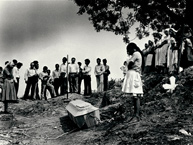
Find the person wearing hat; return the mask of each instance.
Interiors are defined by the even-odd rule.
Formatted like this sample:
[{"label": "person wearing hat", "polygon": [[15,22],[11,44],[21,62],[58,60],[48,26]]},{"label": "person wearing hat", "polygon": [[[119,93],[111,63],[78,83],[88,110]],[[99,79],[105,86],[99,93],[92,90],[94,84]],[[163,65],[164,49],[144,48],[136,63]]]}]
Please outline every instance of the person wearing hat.
[{"label": "person wearing hat", "polygon": [[14,103],[14,102],[16,103],[17,102],[17,98],[14,84],[14,78],[12,72],[13,67],[13,63],[9,62],[7,62],[5,67],[3,71],[3,76],[4,80],[2,92],[2,97],[0,101],[2,101],[4,104],[4,113],[8,113],[8,103]]}]

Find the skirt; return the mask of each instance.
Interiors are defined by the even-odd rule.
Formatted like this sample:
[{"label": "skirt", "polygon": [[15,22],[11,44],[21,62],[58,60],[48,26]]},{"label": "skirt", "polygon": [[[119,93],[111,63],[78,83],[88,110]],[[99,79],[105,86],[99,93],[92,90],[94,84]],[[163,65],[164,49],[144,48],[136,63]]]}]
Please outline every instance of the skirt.
[{"label": "skirt", "polygon": [[17,98],[15,89],[13,80],[11,80],[5,79],[4,82],[2,90],[2,97],[0,101],[5,102],[13,102],[17,101]]},{"label": "skirt", "polygon": [[140,74],[134,70],[130,70],[128,71],[127,71],[122,87],[122,92],[127,93],[135,95],[133,96],[140,94],[142,95],[143,93],[142,82]]}]

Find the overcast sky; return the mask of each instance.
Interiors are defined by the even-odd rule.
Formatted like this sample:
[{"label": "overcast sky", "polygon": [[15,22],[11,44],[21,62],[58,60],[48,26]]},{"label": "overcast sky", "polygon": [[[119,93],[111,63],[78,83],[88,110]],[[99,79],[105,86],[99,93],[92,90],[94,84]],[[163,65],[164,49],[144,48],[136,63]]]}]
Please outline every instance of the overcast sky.
[{"label": "overcast sky", "polygon": [[[0,44],[0,66],[4,67],[4,62],[8,60],[16,59],[24,64],[20,71],[21,79],[21,85],[19,93],[19,96],[22,96],[25,88],[25,84],[23,80],[23,76],[30,63],[34,60],[38,60],[40,64],[40,71],[42,71],[42,67],[46,65],[52,70],[54,69],[54,65],[57,63],[61,64],[62,57],[69,55],[69,58],[74,57],[80,62],[84,63],[84,59],[88,58],[91,60],[92,72],[92,89],[96,89],[96,83],[94,73],[94,67],[96,63],[96,58],[106,58],[110,67],[111,73],[110,78],[121,78],[122,74],[120,67],[127,56],[126,53],[126,44],[122,40],[122,36],[118,36],[111,32],[102,31],[98,33],[94,29],[92,25],[88,20],[88,16],[86,15],[81,16],[77,15],[78,8],[74,2],[70,0],[58,1],[1,1],[0,4]],[[136,39],[135,41],[142,50],[144,46],[144,42],[148,42],[148,38],[141,41]],[[129,37],[133,38],[135,37],[134,30]]]}]

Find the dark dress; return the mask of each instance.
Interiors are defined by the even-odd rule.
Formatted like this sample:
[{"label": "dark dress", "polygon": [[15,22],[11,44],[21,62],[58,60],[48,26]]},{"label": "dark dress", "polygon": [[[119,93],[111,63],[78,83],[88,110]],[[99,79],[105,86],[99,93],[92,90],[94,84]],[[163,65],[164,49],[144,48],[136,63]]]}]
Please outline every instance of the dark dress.
[{"label": "dark dress", "polygon": [[16,92],[15,89],[13,77],[12,73],[12,69],[7,67],[5,67],[5,69],[3,71],[3,75],[4,81],[2,89],[2,96],[1,101],[4,102],[16,102],[17,100]]}]

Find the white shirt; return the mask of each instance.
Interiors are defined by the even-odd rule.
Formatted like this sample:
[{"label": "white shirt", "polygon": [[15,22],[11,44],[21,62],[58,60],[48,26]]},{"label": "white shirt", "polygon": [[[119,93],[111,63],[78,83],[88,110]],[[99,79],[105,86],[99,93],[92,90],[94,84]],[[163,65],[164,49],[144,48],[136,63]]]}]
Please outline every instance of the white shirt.
[{"label": "white shirt", "polygon": [[74,63],[75,64],[69,64],[69,73],[78,73],[79,71],[79,66],[78,65]]},{"label": "white shirt", "polygon": [[19,70],[15,65],[15,68],[14,66],[12,71],[13,73],[14,80],[17,84],[17,79],[15,78],[20,78],[19,71]]},{"label": "white shirt", "polygon": [[29,76],[30,77],[31,77],[35,75],[36,74],[36,70],[32,69],[27,69],[24,75],[24,80],[27,81]]},{"label": "white shirt", "polygon": [[52,72],[52,75],[53,79],[59,78],[60,74],[60,71],[58,70],[59,71],[55,70]]},{"label": "white shirt", "polygon": [[98,65],[95,66],[95,70],[94,74],[97,75],[102,75],[104,73],[105,69],[104,65],[102,64]]},{"label": "white shirt", "polygon": [[44,77],[49,75],[48,74],[47,72],[41,72],[39,73],[39,77],[42,81]]},{"label": "white shirt", "polygon": [[67,64],[61,64],[60,69],[60,73],[65,72],[66,74],[67,70]]},{"label": "white shirt", "polygon": [[91,75],[91,67],[89,66],[84,66],[83,70],[82,71],[84,75]]},{"label": "white shirt", "polygon": [[[65,76],[66,78],[67,76],[67,64],[61,64],[60,69],[59,73],[60,71],[60,75],[62,73],[66,73]],[[68,70],[69,70],[69,66],[68,65]],[[69,71],[68,71],[68,72],[69,72]]]}]

